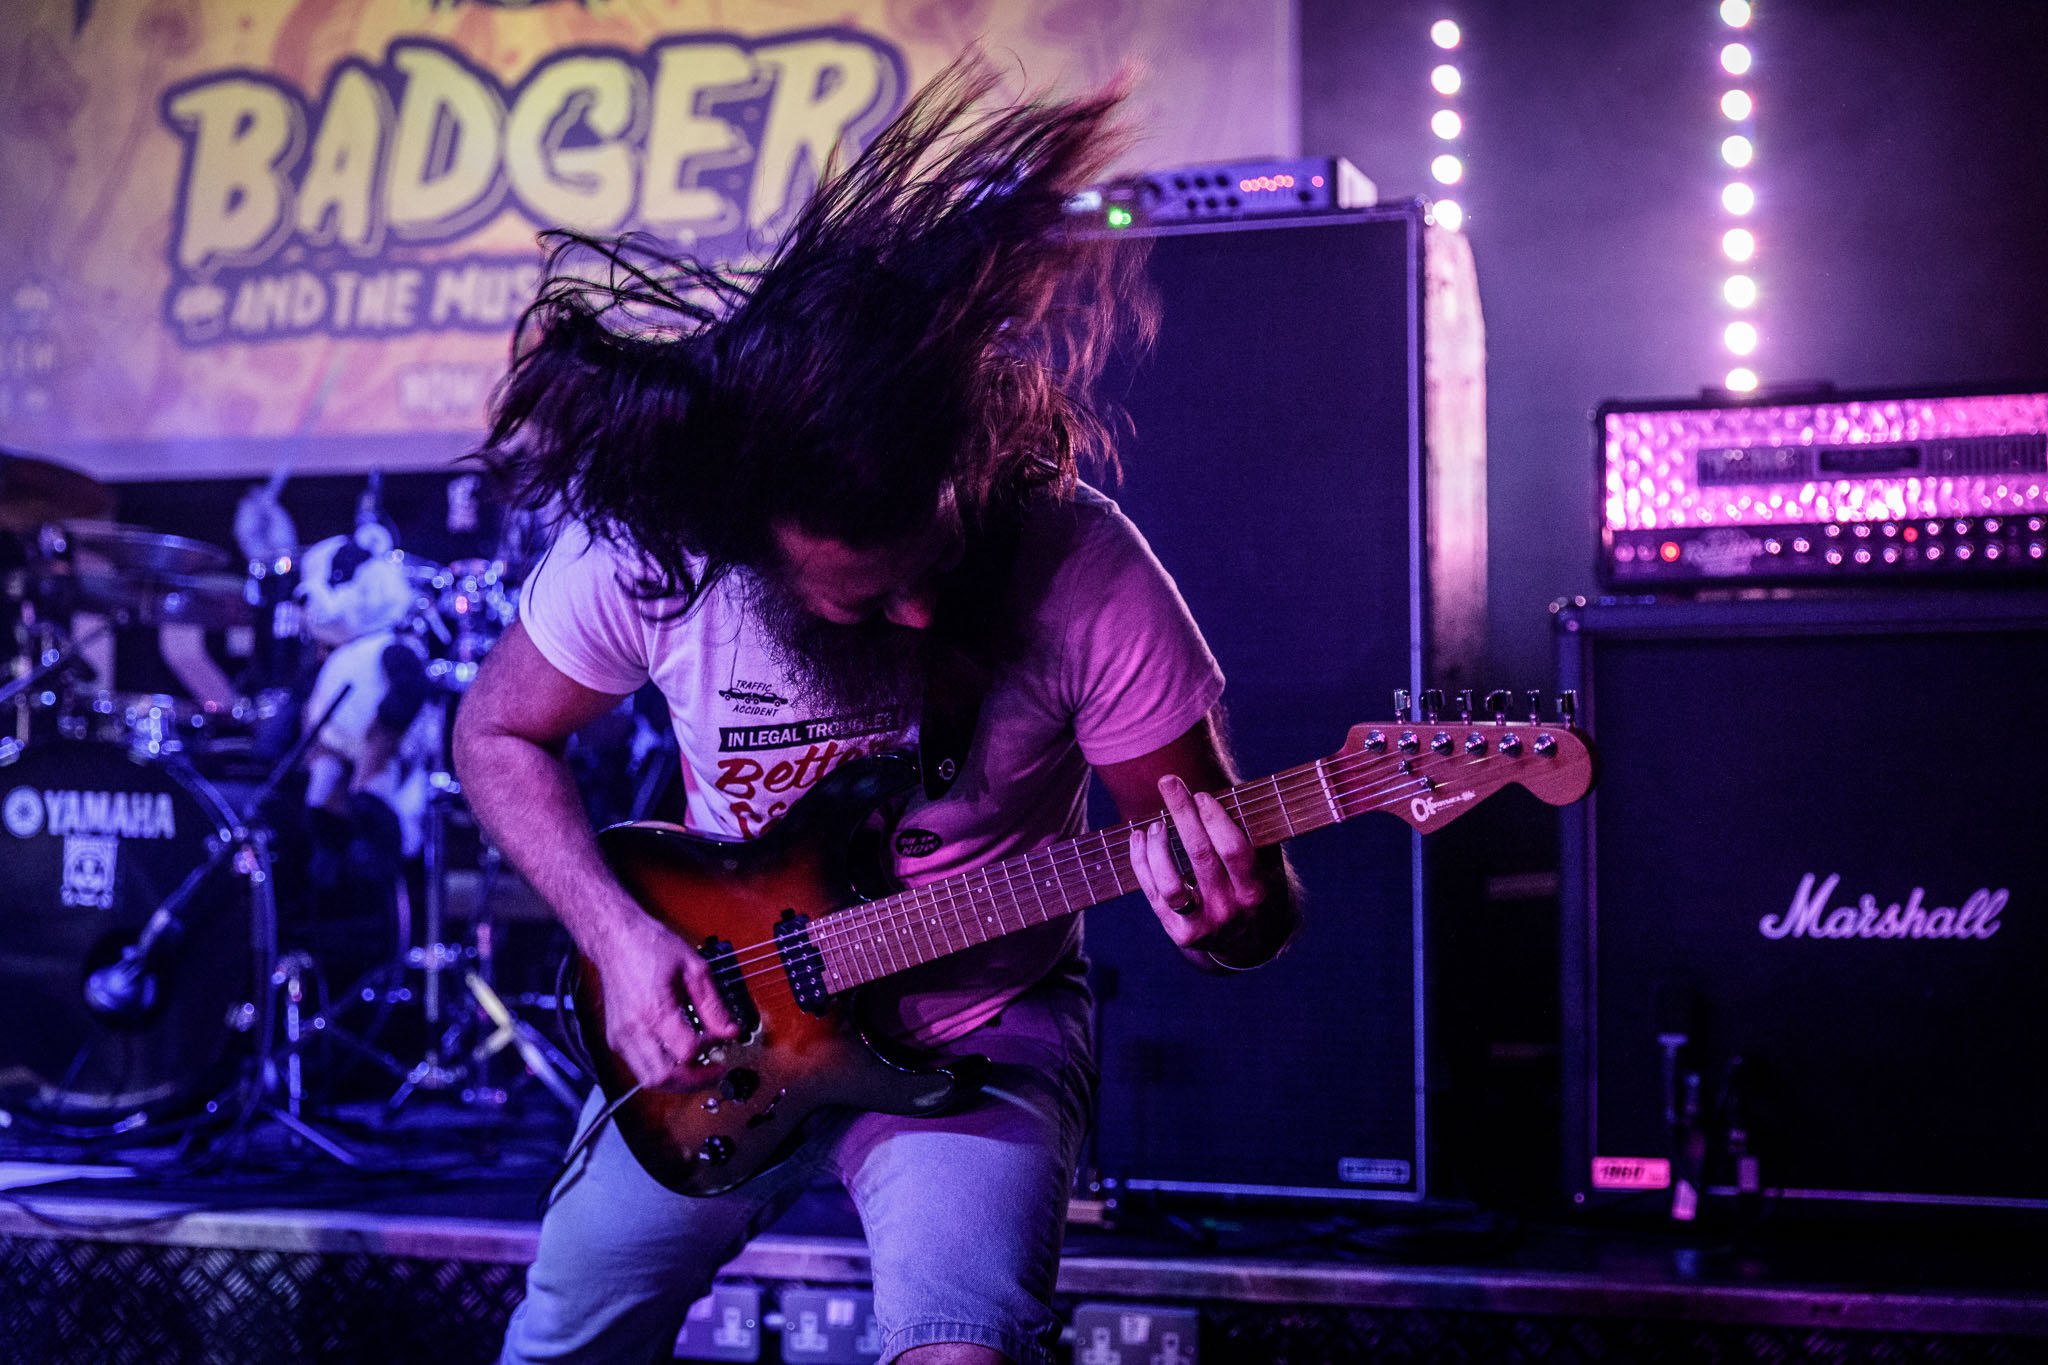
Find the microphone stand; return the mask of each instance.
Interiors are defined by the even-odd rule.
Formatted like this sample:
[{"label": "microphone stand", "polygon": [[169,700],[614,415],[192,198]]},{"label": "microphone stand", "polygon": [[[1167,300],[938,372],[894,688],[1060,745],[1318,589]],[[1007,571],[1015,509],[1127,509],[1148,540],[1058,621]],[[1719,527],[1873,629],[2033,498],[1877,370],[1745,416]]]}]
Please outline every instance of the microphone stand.
[{"label": "microphone stand", "polygon": [[240,823],[156,908],[133,944],[123,950],[117,961],[90,974],[85,986],[86,1003],[93,1012],[117,1024],[132,1025],[140,1021],[156,1003],[157,977],[151,972],[153,959],[183,937],[185,907],[207,878],[231,856],[253,843],[259,846],[259,854],[267,859],[267,834],[251,834],[252,819],[299,761],[351,690],[352,684],[343,686],[315,725],[310,727],[277,764],[238,814]]},{"label": "microphone stand", "polygon": [[[238,826],[155,910],[141,933],[116,962],[91,974],[84,988],[88,1009],[123,1026],[145,1018],[159,994],[153,963],[184,934],[184,908],[209,875],[231,857],[248,850],[245,872],[252,885],[252,916],[258,936],[258,960],[269,964],[253,1079],[241,1088],[249,1099],[242,1111],[244,1123],[250,1117],[269,1119],[347,1167],[361,1167],[362,1161],[355,1153],[305,1120],[302,1114],[304,1093],[301,1072],[303,975],[311,963],[304,953],[278,957],[276,894],[270,876],[269,830],[254,818],[308,750],[350,692],[353,685],[343,685],[319,717],[282,757],[237,814]],[[286,995],[285,1100],[281,1105],[269,1096],[278,1079],[274,994],[281,989]]]}]

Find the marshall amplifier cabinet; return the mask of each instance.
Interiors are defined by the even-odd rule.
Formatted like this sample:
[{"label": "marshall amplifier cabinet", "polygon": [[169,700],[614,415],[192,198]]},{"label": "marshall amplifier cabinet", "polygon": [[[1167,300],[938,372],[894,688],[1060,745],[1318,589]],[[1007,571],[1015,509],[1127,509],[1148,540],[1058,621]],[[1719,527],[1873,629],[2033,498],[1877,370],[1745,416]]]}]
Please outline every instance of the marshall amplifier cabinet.
[{"label": "marshall amplifier cabinet", "polygon": [[1658,591],[1726,584],[2048,577],[2048,392],[1823,394],[1797,399],[1607,403],[1596,411],[1601,581],[1616,588]]},{"label": "marshall amplifier cabinet", "polygon": [[1714,1197],[2048,1208],[2048,996],[2041,984],[2048,953],[2048,792],[2030,760],[2036,720],[2048,707],[2048,591],[2013,588],[1712,601],[1608,600],[1557,607],[1561,686],[1575,687],[1603,764],[1593,796],[1563,811],[1567,1187],[1580,1202],[1622,1199],[1683,1219]]}]

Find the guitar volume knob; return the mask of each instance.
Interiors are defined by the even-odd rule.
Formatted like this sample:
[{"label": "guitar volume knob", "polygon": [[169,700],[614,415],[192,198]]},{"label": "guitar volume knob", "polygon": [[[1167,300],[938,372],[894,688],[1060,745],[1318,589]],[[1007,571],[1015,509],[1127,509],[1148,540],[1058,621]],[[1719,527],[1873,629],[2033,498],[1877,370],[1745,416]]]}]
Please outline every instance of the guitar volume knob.
[{"label": "guitar volume knob", "polygon": [[730,1160],[734,1151],[734,1145],[730,1139],[722,1136],[715,1136],[705,1139],[698,1149],[698,1157],[709,1165],[722,1166]]}]

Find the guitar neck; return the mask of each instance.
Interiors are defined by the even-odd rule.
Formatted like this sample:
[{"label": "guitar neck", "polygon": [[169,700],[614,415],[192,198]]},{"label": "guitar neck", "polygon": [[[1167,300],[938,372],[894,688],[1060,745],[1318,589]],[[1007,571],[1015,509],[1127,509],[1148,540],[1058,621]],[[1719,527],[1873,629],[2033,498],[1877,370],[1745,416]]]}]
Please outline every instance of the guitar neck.
[{"label": "guitar neck", "polygon": [[[982,943],[1085,910],[1138,889],[1128,854],[1133,823],[1125,823],[836,912],[812,930],[812,941],[820,951],[826,987],[835,992],[870,982]],[[1428,779],[1408,773],[1394,756],[1377,756],[1362,762],[1340,754],[1215,793],[1223,808],[1260,848],[1372,811],[1386,809],[1430,789]]]}]

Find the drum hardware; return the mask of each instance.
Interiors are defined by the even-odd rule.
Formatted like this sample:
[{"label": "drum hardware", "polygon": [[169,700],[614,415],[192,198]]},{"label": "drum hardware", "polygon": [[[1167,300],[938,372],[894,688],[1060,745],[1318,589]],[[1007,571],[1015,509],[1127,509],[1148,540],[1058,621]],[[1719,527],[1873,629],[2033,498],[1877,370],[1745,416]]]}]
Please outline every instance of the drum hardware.
[{"label": "drum hardware", "polygon": [[[238,814],[191,768],[98,740],[26,745],[0,757],[6,840],[0,846],[10,886],[16,956],[0,956],[0,1008],[12,1013],[0,1037],[0,1068],[21,1098],[5,1097],[27,1123],[64,1136],[96,1138],[224,1122],[239,1133],[255,1122],[275,1122],[295,1146],[308,1145],[348,1166],[360,1158],[307,1119],[303,1047],[310,1039],[303,1010],[313,959],[302,951],[279,956],[271,831],[254,816],[303,758],[313,730],[274,765]],[[95,909],[121,919],[125,894],[149,889],[164,870],[188,863],[185,874],[135,933],[101,933]],[[83,981],[47,971],[50,960],[81,961]],[[223,905],[223,885],[246,889],[245,905]],[[49,883],[61,862],[61,893]],[[245,1057],[231,1040],[252,1039]]]},{"label": "drum hardware", "polygon": [[[483,851],[484,885],[471,919],[475,948],[445,942],[450,867],[447,848],[450,816],[462,800],[460,784],[449,772],[433,774],[425,820],[424,945],[407,953],[408,964],[423,973],[422,1004],[426,1028],[425,1053],[387,1102],[387,1113],[396,1114],[417,1092],[452,1092],[465,1103],[502,1105],[510,1096],[487,1083],[490,1059],[510,1048],[528,1072],[573,1114],[581,1110],[581,1100],[570,1078],[579,1071],[537,1028],[517,1018],[493,985],[493,928],[489,916],[490,886],[498,874],[502,855],[486,842]],[[445,1009],[443,973],[460,969],[467,994]]]},{"label": "drum hardware", "polygon": [[271,991],[283,994],[285,1041],[281,1071],[275,1058],[268,1060],[263,1077],[273,1087],[281,1080],[285,1099],[282,1105],[271,1099],[258,1101],[257,1112],[286,1128],[291,1134],[353,1169],[362,1165],[360,1156],[306,1120],[303,1051],[312,1034],[341,1038],[339,1031],[328,1032],[324,1015],[315,1015],[309,1031],[305,1012],[307,979],[315,967],[311,956],[303,951],[280,955],[270,977]]},{"label": "drum hardware", "polygon": [[[121,621],[109,620],[70,638],[60,645],[53,645],[40,651],[28,672],[0,688],[0,711],[12,704],[48,679],[74,667],[91,668],[82,657],[83,648],[111,632]],[[54,704],[55,698],[53,694],[49,700]]]},{"label": "drum hardware", "polygon": [[[247,827],[239,826],[217,841],[209,857],[197,867],[158,905],[134,943],[123,949],[116,960],[88,974],[84,989],[87,1006],[110,1023],[133,1026],[155,1009],[163,955],[183,938],[188,905],[206,878],[231,857],[246,860],[236,869],[269,887],[268,832],[252,823]],[[316,726],[279,760],[269,777],[247,800],[247,814],[257,812],[309,749],[320,727]],[[352,688],[344,684],[319,722],[324,725]],[[272,942],[275,937],[274,914],[271,920]]]}]

